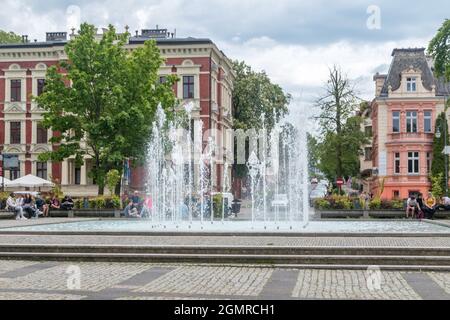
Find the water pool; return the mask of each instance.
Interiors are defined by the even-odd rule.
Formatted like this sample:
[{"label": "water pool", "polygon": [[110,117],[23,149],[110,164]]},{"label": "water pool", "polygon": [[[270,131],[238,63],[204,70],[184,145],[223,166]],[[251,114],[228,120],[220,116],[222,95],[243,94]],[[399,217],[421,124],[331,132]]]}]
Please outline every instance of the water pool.
[{"label": "water pool", "polygon": [[271,222],[232,221],[218,222],[203,222],[195,221],[191,223],[187,222],[175,223],[170,222],[166,223],[154,223],[150,221],[134,220],[91,220],[85,221],[35,225],[0,229],[3,232],[119,232],[200,232],[231,233],[235,232],[244,233],[268,232],[275,233],[396,233],[394,234],[403,233],[450,233],[450,228],[445,226],[435,224],[423,221],[403,221],[399,220],[389,221],[311,221],[306,227],[299,222],[281,222],[277,223]]}]

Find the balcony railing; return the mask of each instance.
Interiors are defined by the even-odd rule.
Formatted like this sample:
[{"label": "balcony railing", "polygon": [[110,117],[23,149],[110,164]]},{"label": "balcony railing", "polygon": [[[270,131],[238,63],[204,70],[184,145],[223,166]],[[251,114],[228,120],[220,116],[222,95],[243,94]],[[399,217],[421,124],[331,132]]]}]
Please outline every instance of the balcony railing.
[{"label": "balcony railing", "polygon": [[432,141],[434,137],[434,133],[430,132],[401,132],[399,133],[388,133],[388,139],[395,142],[398,141],[419,140],[427,140]]}]

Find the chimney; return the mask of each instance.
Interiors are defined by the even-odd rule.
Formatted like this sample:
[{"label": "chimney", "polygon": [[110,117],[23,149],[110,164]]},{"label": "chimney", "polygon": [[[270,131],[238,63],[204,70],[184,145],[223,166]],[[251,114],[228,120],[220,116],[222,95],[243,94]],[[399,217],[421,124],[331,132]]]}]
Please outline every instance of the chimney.
[{"label": "chimney", "polygon": [[67,32],[50,32],[46,33],[46,41],[66,41],[67,39]]},{"label": "chimney", "polygon": [[375,80],[375,95],[376,97],[380,96],[381,92],[387,77],[387,75],[383,74],[379,74],[378,72],[374,75],[373,80],[374,82]]}]

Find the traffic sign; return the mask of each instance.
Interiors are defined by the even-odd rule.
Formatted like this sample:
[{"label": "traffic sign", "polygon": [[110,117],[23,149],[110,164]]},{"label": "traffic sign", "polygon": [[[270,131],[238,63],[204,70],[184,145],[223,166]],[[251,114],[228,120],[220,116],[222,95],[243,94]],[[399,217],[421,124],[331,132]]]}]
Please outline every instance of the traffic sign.
[{"label": "traffic sign", "polygon": [[336,183],[339,187],[340,186],[344,184],[344,182],[342,178],[338,178],[336,181]]}]

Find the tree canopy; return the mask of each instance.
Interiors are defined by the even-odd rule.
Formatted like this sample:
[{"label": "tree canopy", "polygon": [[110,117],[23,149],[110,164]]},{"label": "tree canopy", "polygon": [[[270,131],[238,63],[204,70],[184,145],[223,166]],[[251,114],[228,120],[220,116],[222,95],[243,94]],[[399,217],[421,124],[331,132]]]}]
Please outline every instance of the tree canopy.
[{"label": "tree canopy", "polygon": [[67,44],[65,48],[68,58],[59,65],[48,69],[44,93],[35,99],[46,112],[44,116],[44,126],[58,133],[49,140],[59,146],[52,151],[40,155],[41,161],[49,160],[59,162],[73,155],[78,165],[82,163],[84,157],[89,156],[94,160],[94,166],[91,175],[99,186],[99,193],[103,194],[106,172],[116,168],[121,174],[123,160],[127,158],[142,160],[145,155],[146,146],[151,134],[151,128],[158,103],[169,113],[176,101],[172,87],[177,78],[169,77],[165,83],[159,83],[158,71],[163,61],[154,41],[148,41],[141,47],[134,49],[131,53],[124,48],[129,34],[117,34],[113,26],[109,27],[100,41],[95,38],[96,31],[94,25],[84,24],[80,27],[79,35]]},{"label": "tree canopy", "polygon": [[[264,122],[266,130],[270,132],[278,121],[288,113],[288,106],[291,100],[291,94],[285,93],[279,85],[273,83],[265,72],[257,72],[244,62],[234,61],[233,68],[236,75],[234,83],[233,98],[234,120],[234,129],[241,129],[245,130],[252,129],[258,130],[263,128],[262,116],[264,113]],[[234,166],[235,176],[244,177],[247,173],[247,168],[245,164],[238,164]]]},{"label": "tree canopy", "polygon": [[22,37],[12,32],[8,32],[0,30],[0,44],[16,43],[20,43],[22,41]]},{"label": "tree canopy", "polygon": [[329,70],[329,78],[325,86],[325,93],[316,101],[316,105],[319,109],[320,113],[316,118],[319,122],[321,130],[321,141],[318,145],[319,169],[326,175],[329,180],[333,180],[338,177],[349,176],[356,176],[359,172],[359,156],[362,151],[362,147],[367,141],[367,137],[365,133],[361,131],[361,118],[355,114],[360,105],[354,90],[349,80],[337,65]]},{"label": "tree canopy", "polygon": [[438,31],[434,38],[430,42],[428,48],[428,53],[433,57],[434,61],[434,71],[436,76],[440,77],[444,76],[447,81],[450,81],[450,20],[446,19],[445,21]]},{"label": "tree canopy", "polygon": [[[435,132],[439,131],[441,136],[434,134],[433,149],[433,157],[431,165],[431,179],[433,183],[437,182],[441,184],[441,189],[445,191],[445,179],[432,180],[440,175],[445,178],[445,154],[444,156],[443,151],[445,144],[445,139],[449,142],[448,125],[445,116],[445,112],[441,112],[436,119],[435,128]],[[448,136],[446,138],[444,133]]]},{"label": "tree canopy", "polygon": [[284,92],[282,88],[278,85],[273,83],[265,72],[256,72],[244,62],[234,61],[233,68],[236,74],[233,93],[234,119],[234,125],[235,129],[259,129],[262,127],[261,116],[264,112],[266,128],[270,131],[281,118],[288,113],[288,106],[291,100],[291,95]]}]

